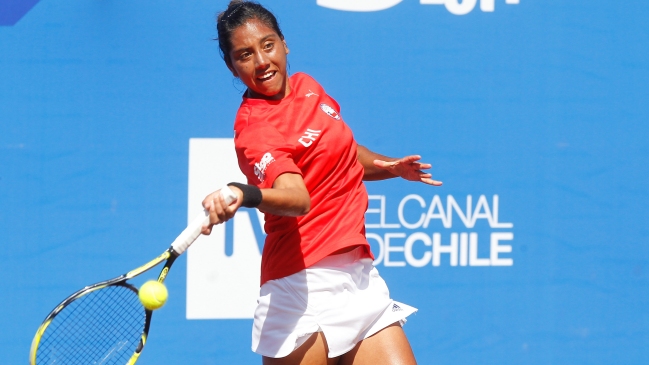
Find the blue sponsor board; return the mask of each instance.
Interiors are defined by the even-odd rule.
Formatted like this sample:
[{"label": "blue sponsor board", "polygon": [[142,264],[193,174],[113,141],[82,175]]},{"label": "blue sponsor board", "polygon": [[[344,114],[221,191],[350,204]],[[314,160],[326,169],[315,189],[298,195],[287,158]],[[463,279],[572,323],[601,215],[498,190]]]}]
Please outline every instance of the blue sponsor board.
[{"label": "blue sponsor board", "polygon": [[[262,2],[277,13],[290,49],[290,70],[312,74],[341,105],[340,115],[351,127],[359,143],[386,155],[421,154],[444,184],[440,189],[396,180],[368,183],[367,234],[393,298],[420,308],[405,327],[420,364],[646,364],[649,357],[649,188],[649,105],[646,101],[649,90],[649,3],[483,0],[316,0],[293,2],[275,0]],[[134,2],[36,1],[0,1],[0,26],[0,43],[0,240],[5,248],[0,295],[9,313],[0,320],[0,346],[5,364],[25,364],[33,332],[56,303],[82,286],[129,271],[163,250],[184,227],[208,181],[197,189],[190,164],[195,139],[231,139],[233,121],[243,88],[222,64],[215,40],[214,17],[228,2],[193,1]],[[259,217],[250,209],[225,226],[212,245],[203,245],[213,256],[190,254],[178,261],[167,279],[171,299],[154,317],[150,339],[138,364],[244,364],[261,362],[250,350],[250,315],[230,311],[256,290],[241,268],[256,267],[262,236]],[[214,169],[200,170],[216,177],[229,162],[206,152]],[[207,290],[200,286],[217,277],[227,284]],[[204,271],[211,259],[229,271]]]}]

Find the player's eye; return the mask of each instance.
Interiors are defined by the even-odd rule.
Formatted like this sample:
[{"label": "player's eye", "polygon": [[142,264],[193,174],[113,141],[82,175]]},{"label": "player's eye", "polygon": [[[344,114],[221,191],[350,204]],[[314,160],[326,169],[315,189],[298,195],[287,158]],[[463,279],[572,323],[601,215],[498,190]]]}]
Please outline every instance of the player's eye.
[{"label": "player's eye", "polygon": [[251,54],[250,52],[244,52],[240,54],[238,58],[240,60],[244,60],[250,58]]},{"label": "player's eye", "polygon": [[265,44],[264,47],[265,50],[270,50],[274,48],[274,44],[273,42],[269,42]]}]

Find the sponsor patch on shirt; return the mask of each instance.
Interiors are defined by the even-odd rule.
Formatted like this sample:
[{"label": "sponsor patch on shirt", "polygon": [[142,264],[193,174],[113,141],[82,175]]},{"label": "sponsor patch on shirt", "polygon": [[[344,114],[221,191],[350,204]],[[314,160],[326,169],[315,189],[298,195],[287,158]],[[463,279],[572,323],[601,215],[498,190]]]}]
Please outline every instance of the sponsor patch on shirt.
[{"label": "sponsor patch on shirt", "polygon": [[321,110],[331,117],[337,120],[341,120],[341,118],[337,111],[328,105],[324,103],[321,103],[320,106]]},{"label": "sponsor patch on shirt", "polygon": [[268,152],[262,156],[260,163],[255,163],[254,168],[254,172],[260,181],[260,182],[264,182],[266,175],[265,173],[267,168],[271,163],[275,161],[274,157]]}]

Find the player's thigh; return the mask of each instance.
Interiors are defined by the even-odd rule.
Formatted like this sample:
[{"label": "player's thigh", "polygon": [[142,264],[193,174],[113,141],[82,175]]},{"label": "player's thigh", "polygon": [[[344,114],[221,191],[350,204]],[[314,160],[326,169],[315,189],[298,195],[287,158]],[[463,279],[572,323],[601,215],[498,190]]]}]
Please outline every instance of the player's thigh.
[{"label": "player's thigh", "polygon": [[405,334],[399,323],[394,323],[368,338],[358,343],[353,350],[341,356],[340,362],[337,365],[416,365],[416,361],[412,350]]},{"label": "player's thigh", "polygon": [[287,356],[282,358],[277,358],[263,357],[262,361],[263,365],[335,365],[339,362],[337,358],[331,359],[327,357],[328,353],[328,349],[325,337],[321,332],[312,334],[310,338],[297,349]]}]

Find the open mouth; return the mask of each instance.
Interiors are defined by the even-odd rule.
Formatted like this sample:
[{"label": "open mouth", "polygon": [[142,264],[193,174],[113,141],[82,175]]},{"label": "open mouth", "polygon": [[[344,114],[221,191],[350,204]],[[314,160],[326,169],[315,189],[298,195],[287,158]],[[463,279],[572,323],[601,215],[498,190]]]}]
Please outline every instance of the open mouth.
[{"label": "open mouth", "polygon": [[264,82],[270,80],[276,75],[276,71],[269,71],[264,74],[256,78],[260,81]]}]

